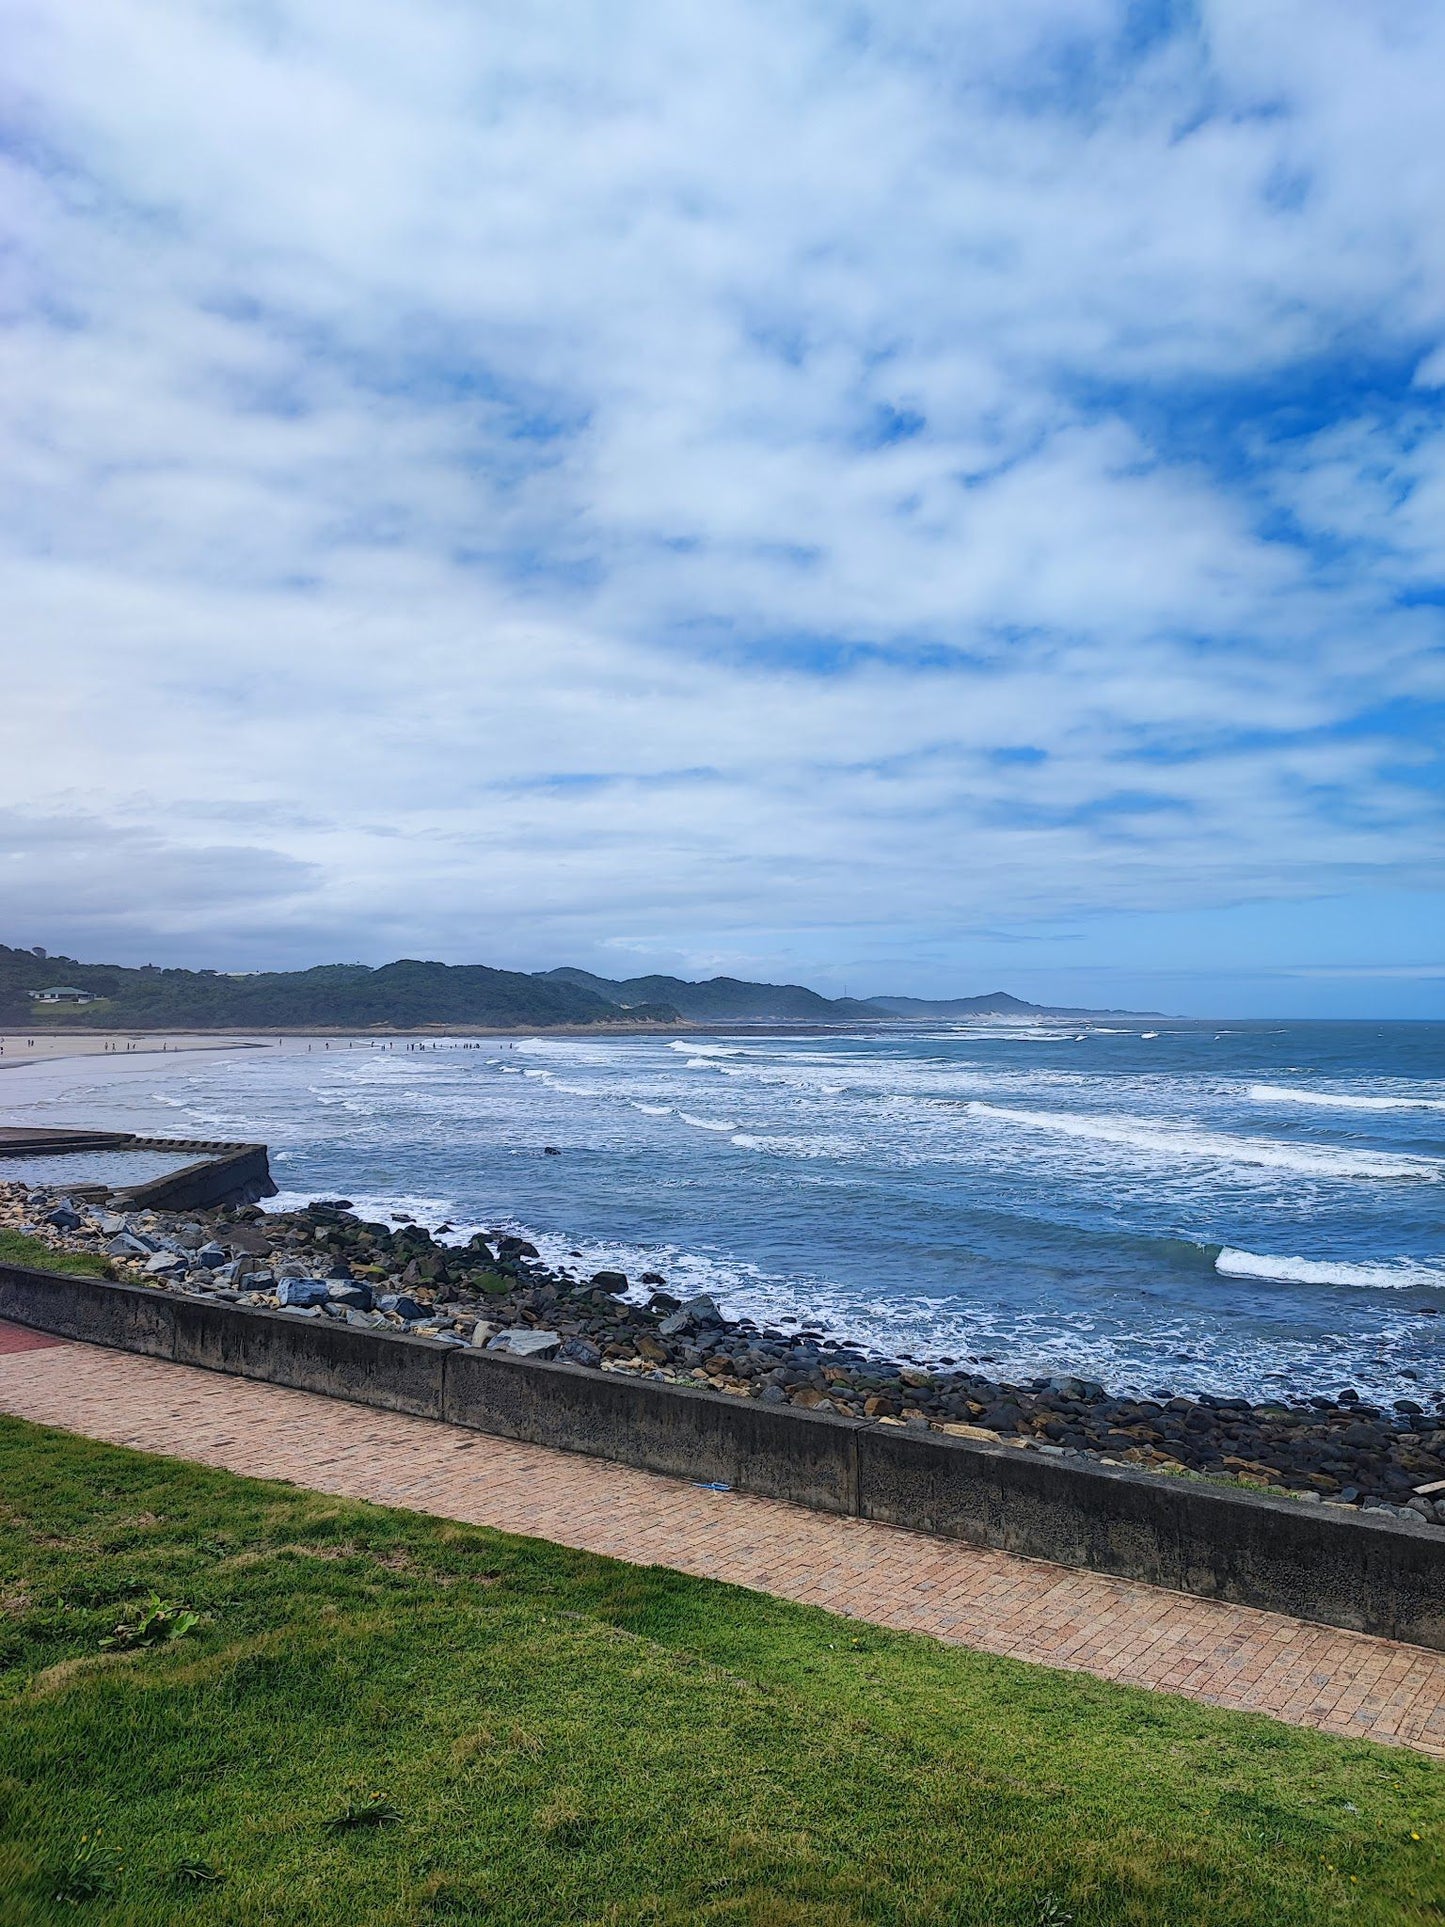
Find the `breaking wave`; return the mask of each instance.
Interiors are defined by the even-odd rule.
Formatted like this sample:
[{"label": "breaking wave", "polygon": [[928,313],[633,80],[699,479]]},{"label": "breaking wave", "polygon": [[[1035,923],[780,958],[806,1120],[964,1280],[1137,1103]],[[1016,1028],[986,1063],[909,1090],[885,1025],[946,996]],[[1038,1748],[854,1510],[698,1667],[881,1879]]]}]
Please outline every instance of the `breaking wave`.
[{"label": "breaking wave", "polygon": [[1375,1096],[1257,1084],[1249,1088],[1250,1100],[1260,1103],[1288,1103],[1366,1112],[1417,1110],[1445,1112],[1445,1099],[1409,1094]]},{"label": "breaking wave", "polygon": [[965,1107],[972,1114],[1076,1139],[1127,1147],[1151,1156],[1262,1167],[1311,1177],[1380,1180],[1439,1180],[1445,1171],[1441,1160],[1402,1154],[1290,1144],[1206,1131],[1173,1129],[1117,1118],[1017,1109],[972,1100]]},{"label": "breaking wave", "polygon": [[1405,1260],[1389,1262],[1354,1263],[1289,1256],[1272,1256],[1224,1247],[1215,1260],[1215,1269],[1223,1276],[1310,1285],[1395,1290],[1445,1289],[1445,1265]]}]

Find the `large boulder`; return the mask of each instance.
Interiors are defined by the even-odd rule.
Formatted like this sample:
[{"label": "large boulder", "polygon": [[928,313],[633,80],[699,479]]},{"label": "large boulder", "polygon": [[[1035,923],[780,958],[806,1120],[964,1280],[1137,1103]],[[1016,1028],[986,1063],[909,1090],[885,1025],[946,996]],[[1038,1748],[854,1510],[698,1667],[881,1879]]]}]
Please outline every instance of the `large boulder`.
[{"label": "large boulder", "polygon": [[508,1329],[498,1333],[488,1341],[486,1349],[504,1352],[514,1356],[536,1359],[551,1359],[558,1355],[562,1344],[561,1335],[555,1332],[525,1329]]},{"label": "large boulder", "polygon": [[226,1239],[229,1248],[236,1256],[265,1257],[271,1255],[273,1247],[268,1239],[259,1231],[249,1226],[233,1226],[228,1229]]},{"label": "large boulder", "polygon": [[591,1341],[581,1336],[573,1336],[565,1340],[560,1349],[560,1357],[567,1362],[594,1369],[600,1368],[603,1355],[599,1347]]},{"label": "large boulder", "polygon": [[280,1278],[276,1287],[277,1302],[282,1308],[303,1309],[320,1306],[328,1301],[329,1289],[326,1280],[293,1276]]},{"label": "large boulder", "polygon": [[373,1294],[370,1286],[362,1282],[349,1279],[338,1279],[333,1277],[327,1281],[327,1294],[329,1303],[362,1312],[370,1312],[373,1308]]},{"label": "large boulder", "polygon": [[118,1258],[131,1258],[147,1260],[156,1253],[155,1242],[123,1229],[119,1234],[112,1238],[106,1247],[108,1255]]},{"label": "large boulder", "polygon": [[680,1336],[711,1328],[724,1326],[725,1320],[715,1301],[708,1294],[699,1294],[683,1302],[680,1307],[662,1320],[658,1327],[659,1334],[665,1337]]}]

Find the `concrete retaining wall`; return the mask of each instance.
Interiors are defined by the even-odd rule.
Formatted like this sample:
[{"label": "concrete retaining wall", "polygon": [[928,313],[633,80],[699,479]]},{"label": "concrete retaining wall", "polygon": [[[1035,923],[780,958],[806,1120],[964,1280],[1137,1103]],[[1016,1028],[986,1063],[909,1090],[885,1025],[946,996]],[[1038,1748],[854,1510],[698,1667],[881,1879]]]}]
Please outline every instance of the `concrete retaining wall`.
[{"label": "concrete retaining wall", "polygon": [[866,1518],[1445,1650],[1445,1533],[1350,1512],[976,1442],[915,1434],[655,1381],[444,1346],[343,1324],[0,1264],[0,1317],[42,1330],[609,1459],[678,1477],[719,1482],[816,1509]]},{"label": "concrete retaining wall", "polygon": [[214,1205],[252,1203],[276,1194],[277,1188],[270,1174],[267,1147],[263,1144],[135,1138],[130,1148],[149,1149],[203,1150],[210,1155],[161,1176],[114,1193],[116,1204],[127,1209],[185,1210],[204,1209]]}]

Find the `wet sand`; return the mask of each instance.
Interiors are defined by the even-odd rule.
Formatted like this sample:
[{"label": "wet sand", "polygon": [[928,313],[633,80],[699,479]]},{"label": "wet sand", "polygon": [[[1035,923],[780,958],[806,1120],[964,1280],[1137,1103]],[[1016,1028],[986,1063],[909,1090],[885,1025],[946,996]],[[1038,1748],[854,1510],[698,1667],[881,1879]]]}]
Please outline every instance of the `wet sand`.
[{"label": "wet sand", "polygon": [[506,1029],[460,1025],[412,1030],[374,1030],[363,1032],[321,1028],[267,1033],[249,1032],[40,1030],[33,1036],[21,1030],[0,1033],[0,1070],[83,1057],[114,1057],[201,1051],[268,1049],[286,1052],[380,1047],[427,1049],[450,1039],[475,1038],[513,1039],[535,1035],[594,1037],[684,1034],[694,1026],[608,1025],[590,1026],[531,1026]]},{"label": "wet sand", "polygon": [[278,1038],[197,1033],[81,1032],[41,1032],[33,1036],[9,1031],[0,1036],[0,1070],[79,1057],[154,1054],[196,1050],[227,1050],[277,1047]]}]

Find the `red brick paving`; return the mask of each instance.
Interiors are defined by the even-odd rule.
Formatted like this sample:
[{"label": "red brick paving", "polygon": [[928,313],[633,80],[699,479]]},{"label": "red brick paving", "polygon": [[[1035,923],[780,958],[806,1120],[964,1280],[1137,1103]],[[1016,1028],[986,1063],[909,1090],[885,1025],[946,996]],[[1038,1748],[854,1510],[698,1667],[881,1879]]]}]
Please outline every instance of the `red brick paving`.
[{"label": "red brick paving", "polygon": [[64,1344],[65,1340],[47,1334],[0,1322],[0,1355],[38,1350]]},{"label": "red brick paving", "polygon": [[1223,1707],[1263,1712],[1301,1726],[1409,1746],[1445,1758],[1445,1654],[853,1519],[837,1518],[748,1494],[715,1492],[632,1468],[260,1383],[27,1333],[12,1344],[0,1328],[0,1410],[114,1443],[549,1540],[631,1562],[656,1564],[809,1603],[859,1619],[1049,1666],[1082,1670],[1111,1681],[1173,1691]]}]

